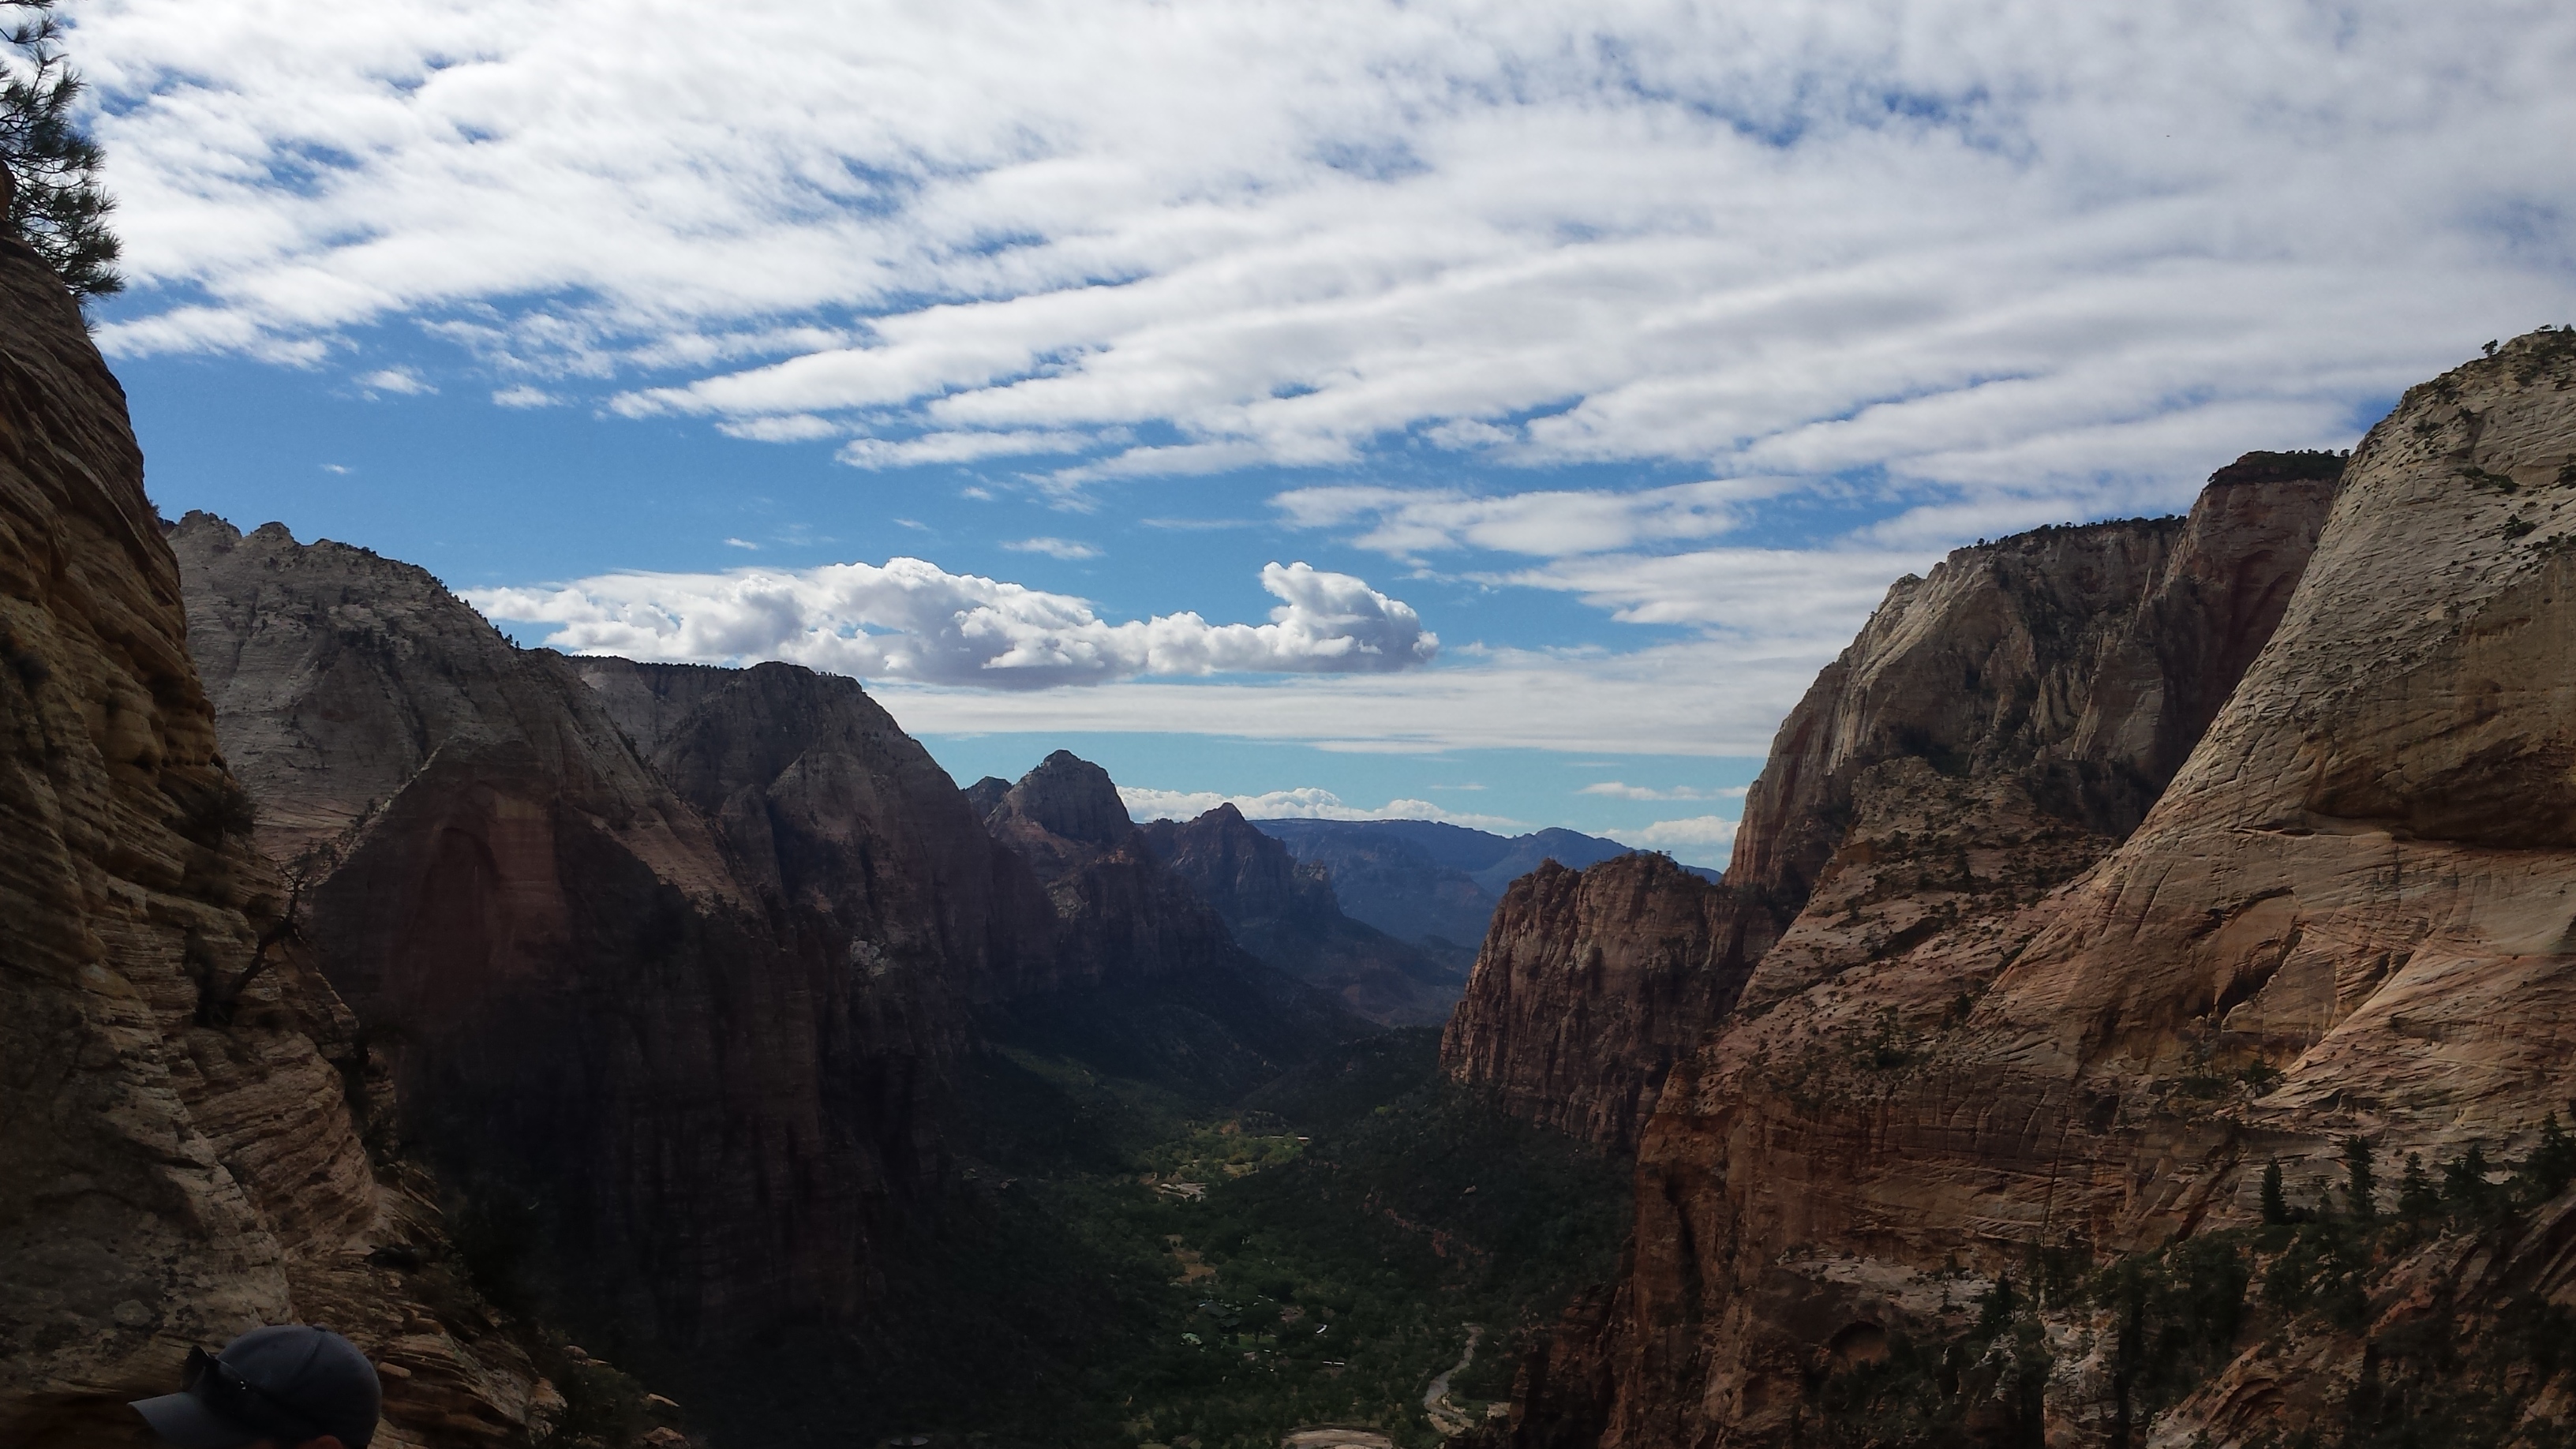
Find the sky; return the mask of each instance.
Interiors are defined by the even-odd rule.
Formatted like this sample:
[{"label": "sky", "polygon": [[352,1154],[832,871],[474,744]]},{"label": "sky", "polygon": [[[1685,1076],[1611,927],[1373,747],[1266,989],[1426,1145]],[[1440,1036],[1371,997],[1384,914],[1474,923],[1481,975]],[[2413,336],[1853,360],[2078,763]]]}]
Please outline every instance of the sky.
[{"label": "sky", "polygon": [[1895,580],[1962,544],[2046,523],[2180,511],[2209,472],[2248,448],[2349,448],[2404,389],[2502,337],[2576,317],[2576,9],[2545,3],[2068,5],[2015,0],[1780,0],[1776,3],[763,3],[714,8],[645,0],[66,0],[132,284],[93,315],[132,404],[157,504],[354,543],[426,566],[525,644],[727,664],[779,658],[858,676],[961,779],[1018,773],[1061,746],[1106,764],[1141,817],[1238,801],[1249,813],[1442,818],[1507,831],[1562,824],[1717,865],[1777,722]]}]

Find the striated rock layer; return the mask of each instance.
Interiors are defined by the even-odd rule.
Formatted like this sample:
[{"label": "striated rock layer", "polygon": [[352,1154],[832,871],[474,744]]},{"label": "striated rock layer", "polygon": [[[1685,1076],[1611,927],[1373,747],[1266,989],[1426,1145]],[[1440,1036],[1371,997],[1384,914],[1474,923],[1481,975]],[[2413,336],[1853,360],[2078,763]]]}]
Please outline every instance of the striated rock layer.
[{"label": "striated rock layer", "polygon": [[[2268,643],[2231,691],[2209,676],[2197,699],[2225,699],[2138,825],[2079,877],[2036,900],[2003,891],[1971,838],[1962,869],[1927,832],[1953,811],[1859,804],[1863,825],[1829,852],[1778,847],[1755,859],[1825,858],[1807,909],[1758,969],[1735,1016],[1673,1074],[1641,1142],[1633,1262],[1614,1293],[1531,1373],[1523,1442],[1781,1443],[1799,1434],[1809,1383],[1890,1335],[1937,1342],[1961,1305],[2041,1250],[2114,1255],[2257,1220],[2263,1165],[2281,1162],[2292,1201],[2316,1202],[2341,1143],[2358,1137],[2385,1162],[2482,1143],[2500,1159],[2527,1149],[2546,1115],[2567,1108],[2576,1024],[2576,655],[2576,334],[2527,336],[2410,394],[2355,452],[2316,547]],[[2101,1324],[2047,1319],[2055,1364],[2023,1431],[2061,1442],[2231,1443],[2334,1426],[2345,1405],[2379,1393],[2380,1346],[2488,1332],[2507,1302],[2576,1305],[2575,1215],[2564,1197],[2481,1237],[2445,1240],[2391,1265],[2345,1323],[2265,1319],[2215,1377],[2152,1426],[2127,1424]],[[2132,697],[2183,709],[2170,724],[2103,731],[2132,762],[2172,751],[2195,709],[2171,686]],[[2107,776],[2068,825],[2115,832],[2123,798]],[[1873,934],[1870,895],[1883,891],[1880,920],[1928,919],[1920,938]],[[2536,1357],[2515,1391],[2564,1405]],[[1932,786],[1922,758],[1891,762]],[[1975,804],[1978,831],[2010,817]]]},{"label": "striated rock layer", "polygon": [[215,720],[186,649],[179,574],[148,499],[120,388],[104,367],[69,296],[25,247],[0,241],[0,913],[8,922],[0,985],[0,1443],[34,1446],[139,1442],[143,1434],[123,1400],[176,1388],[185,1351],[262,1323],[318,1318],[346,1332],[385,1368],[387,1425],[375,1442],[396,1446],[521,1442],[560,1402],[511,1333],[454,1282],[452,1256],[426,1179],[368,1147],[387,1102],[382,1075],[369,1071],[353,1019],[292,938],[290,890],[249,839],[253,811],[219,753]]},{"label": "striated rock layer", "polygon": [[1826,669],[1782,726],[1763,774],[1749,793],[1733,864],[1720,885],[1626,861],[1521,881],[1498,916],[1442,1050],[1452,1075],[1492,1086],[1515,1112],[1602,1140],[1631,1144],[1673,1063],[1736,1009],[1762,1010],[1836,969],[1846,957],[1891,958],[1968,919],[1991,919],[2090,866],[2136,823],[2281,616],[2332,496],[2339,458],[2253,454],[2215,476],[2188,517],[2052,528],[1958,551],[1926,577],[1899,580],[1853,644]]}]

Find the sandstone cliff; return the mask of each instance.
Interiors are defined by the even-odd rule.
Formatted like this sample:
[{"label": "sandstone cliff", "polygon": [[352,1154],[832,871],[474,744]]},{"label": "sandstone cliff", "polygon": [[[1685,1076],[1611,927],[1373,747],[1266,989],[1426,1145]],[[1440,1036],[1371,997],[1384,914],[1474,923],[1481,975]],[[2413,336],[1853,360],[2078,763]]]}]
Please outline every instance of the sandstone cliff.
[{"label": "sandstone cliff", "polygon": [[1748,961],[1759,955],[1769,923],[1762,912],[1658,855],[1639,852],[1575,872],[1550,861],[1512,885],[1498,909],[1471,988],[1443,1030],[1442,1062],[1452,1076],[1491,1087],[1505,1111],[1592,1141],[1630,1148],[1673,1061],[1697,1046],[1704,1029],[1731,1009],[1744,984]]},{"label": "sandstone cliff", "polygon": [[[1963,1344],[1981,1371],[1921,1391],[1981,1442],[2233,1444],[2312,1431],[2356,1445],[2383,1431],[2509,1437],[2563,1418],[2568,1393],[2542,1343],[2576,1300],[2576,1209],[2546,1119],[2567,1109],[2576,966],[2571,950],[2576,686],[2565,641],[2576,631],[2576,335],[2549,331],[2415,389],[2354,453],[2324,528],[2270,639],[2231,690],[2225,665],[2251,642],[2170,637],[2179,623],[2262,617],[2227,605],[2244,576],[2204,539],[2190,597],[2151,596],[2131,646],[2103,652],[2057,750],[2133,765],[2152,805],[2113,845],[2133,798],[2119,775],[2055,772],[2001,802],[1853,798],[1861,824],[1837,842],[1795,828],[1774,792],[1760,861],[1781,880],[1815,870],[1813,896],[1720,1030],[1675,1072],[1641,1141],[1633,1265],[1591,1319],[1570,1325],[1532,1378],[1524,1442],[1775,1443],[1813,1429],[1843,1386],[1879,1382],[1920,1345]],[[2208,1375],[2162,1402],[2140,1389],[2136,1308],[2072,1286],[2055,1263],[2171,1273],[2187,1261],[2221,1270],[2195,1287],[2244,1306],[2174,1354]],[[2018,854],[1940,834],[2011,829],[2035,807],[2054,821],[2053,871],[2101,856],[2067,884],[2002,882]],[[2347,1155],[2452,1164],[2447,1180],[2357,1202]],[[2172,758],[2212,700],[2221,702],[2161,792],[2154,761]],[[2510,1185],[2480,1174],[2471,1147],[2524,1164]],[[1935,791],[1941,756],[1882,760]],[[1784,730],[1783,747],[1804,765],[1831,755]],[[2019,1276],[2021,1306],[2004,1313],[1996,1284]],[[2261,1179],[2274,1162],[2286,1191],[2267,1205]]]},{"label": "sandstone cliff", "polygon": [[0,972],[0,1358],[0,1442],[32,1446],[137,1442],[143,1435],[123,1399],[175,1388],[184,1354],[260,1323],[317,1318],[344,1330],[385,1367],[387,1426],[376,1442],[395,1446],[497,1444],[523,1438],[561,1404],[516,1339],[459,1284],[427,1181],[391,1159],[372,1160],[365,1137],[386,1100],[349,1014],[290,937],[288,887],[250,841],[253,809],[223,762],[213,715],[185,647],[180,579],[148,498],[121,391],[91,345],[74,302],[24,247],[0,241],[0,862],[0,911],[9,921]]},{"label": "sandstone cliff", "polygon": [[1439,1025],[1447,1019],[1463,985],[1463,975],[1422,951],[1342,913],[1326,868],[1299,864],[1281,842],[1252,825],[1229,803],[1189,822],[1157,820],[1143,828],[1145,840],[1160,862],[1215,909],[1238,944],[1266,963],[1339,997],[1356,1014],[1384,1025]]},{"label": "sandstone cliff", "polygon": [[[1674,869],[1643,876],[1623,861],[1591,868],[1582,881],[1524,881],[1497,920],[1443,1048],[1452,1075],[1493,1085],[1513,1110],[1608,1141],[1631,1142],[1671,1065],[1739,1004],[1758,1010],[1843,968],[1849,958],[1884,959],[2018,905],[2091,865],[2136,823],[2281,616],[2331,498],[2338,458],[2253,454],[2215,476],[2187,518],[2052,528],[1958,551],[1925,578],[1900,579],[1854,643],[1826,669],[1785,723],[1753,789],[1723,886],[1710,886]],[[1987,935],[1990,956],[2014,948],[2002,935]]]},{"label": "sandstone cliff", "polygon": [[171,531],[224,744],[263,812],[262,837],[299,880],[304,935],[402,1092],[402,1131],[537,1277],[593,1346],[647,1360],[688,1346],[737,1347],[791,1319],[844,1320],[860,1312],[901,1206],[937,1175],[940,1073],[964,1031],[956,999],[996,956],[982,902],[950,895],[993,886],[994,854],[935,767],[854,686],[787,669],[724,677],[518,650],[423,571],[336,543],[300,544],[274,524],[247,535],[197,513]]}]

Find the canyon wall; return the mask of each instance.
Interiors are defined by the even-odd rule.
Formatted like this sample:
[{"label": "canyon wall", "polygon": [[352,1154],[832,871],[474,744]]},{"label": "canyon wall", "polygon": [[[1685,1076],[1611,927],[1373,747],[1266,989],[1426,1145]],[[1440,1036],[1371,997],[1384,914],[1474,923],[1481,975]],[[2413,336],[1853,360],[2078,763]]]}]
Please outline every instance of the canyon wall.
[{"label": "canyon wall", "polygon": [[[924,1067],[955,1028],[937,1015],[934,957],[820,929],[763,887],[785,877],[742,865],[753,823],[737,810],[731,838],[662,779],[571,659],[516,648],[420,569],[335,543],[300,544],[275,524],[244,536],[210,515],[192,514],[171,532],[186,580],[192,636],[227,750],[263,814],[262,839],[299,883],[304,935],[403,1093],[406,1133],[463,1195],[532,1202],[528,1253],[546,1261],[595,1342],[680,1344],[737,1340],[793,1314],[848,1315],[861,1303],[887,1199],[915,1186],[934,1147],[920,1099]],[[731,799],[730,780],[691,780]]]},{"label": "canyon wall", "polygon": [[186,648],[179,572],[147,496],[121,390],[101,362],[71,298],[24,246],[0,240],[0,911],[9,921],[0,977],[0,1441],[25,1446],[141,1443],[147,1436],[124,1400],[177,1389],[184,1354],[259,1324],[315,1318],[345,1331],[383,1367],[386,1425],[375,1442],[397,1447],[521,1442],[563,1403],[532,1367],[525,1342],[463,1288],[429,1180],[385,1151],[389,1084],[368,1062],[356,1023],[294,937],[290,887],[251,841],[255,809],[226,767],[213,713]]},{"label": "canyon wall", "polygon": [[[2071,727],[2022,757],[1999,797],[1943,738],[1853,774],[1850,827],[1800,826],[1786,798],[1837,799],[1811,782],[1832,755],[1795,731],[1836,715],[1801,707],[1744,867],[1814,883],[1803,911],[1756,967],[1734,1014],[1673,1071],[1639,1145],[1636,1235],[1624,1277],[1528,1374],[1521,1443],[1774,1444],[1820,1429],[1820,1395],[1908,1345],[1963,1341],[2008,1278],[2029,1294],[2044,1262],[2170,1261],[2168,1244],[2243,1233],[2265,1276],[2197,1387],[2151,1422],[2136,1416],[2120,1321],[2074,1293],[2040,1305],[2002,1380],[2023,1387],[1969,1407],[1976,1442],[2240,1444],[2267,1434],[2361,1435],[2404,1394],[2454,1394],[2519,1328],[2576,1304],[2576,1208],[2552,1173],[2527,1170],[2521,1211],[2466,1221],[2461,1207],[2510,1190],[2469,1170],[2442,1189],[2449,1213],[2367,1240],[2342,1157],[2358,1142],[2384,1164],[2524,1156],[2568,1102],[2576,1020],[2576,663],[2576,334],[2544,331],[2414,390],[2353,454],[2323,528],[2267,641],[2255,638],[2274,588],[2193,532],[2214,501],[2252,510],[2272,487],[2219,476],[2128,631],[2050,713]],[[2364,1249],[2344,1308],[2304,1309],[2280,1285],[2314,1218]],[[2564,1400],[2536,1347],[2493,1379],[2503,1426]],[[2279,1168],[2292,1212],[2262,1199],[2268,1164]]]},{"label": "canyon wall", "polygon": [[1762,775],[1749,792],[1732,864],[1720,885],[1626,860],[1527,878],[1511,888],[1443,1043],[1452,1076],[1492,1087],[1510,1110],[1600,1140],[1631,1145],[1672,1064],[1736,1009],[1761,1009],[1832,971],[1851,953],[1878,960],[2026,901],[2093,864],[2133,827],[2281,616],[2332,497],[2339,458],[2255,454],[2216,474],[2188,517],[2051,528],[1957,551],[1925,577],[1899,580],[1852,645],[1825,670],[1783,724]]},{"label": "canyon wall", "polygon": [[1336,901],[1333,880],[1324,866],[1298,863],[1283,843],[1249,823],[1232,804],[1222,805],[1188,822],[1157,820],[1143,827],[1145,841],[1160,862],[1219,913],[1236,943],[1268,964],[1338,997],[1354,1013],[1381,1024],[1430,1026],[1445,1023],[1463,985],[1463,975],[1422,950],[1345,915]]}]

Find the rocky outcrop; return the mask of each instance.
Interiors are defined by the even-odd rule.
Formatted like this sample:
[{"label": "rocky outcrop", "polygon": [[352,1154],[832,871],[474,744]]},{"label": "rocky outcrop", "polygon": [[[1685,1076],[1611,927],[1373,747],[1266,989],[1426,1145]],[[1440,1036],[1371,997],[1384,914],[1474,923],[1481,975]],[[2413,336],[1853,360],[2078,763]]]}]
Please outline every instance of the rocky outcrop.
[{"label": "rocky outcrop", "polygon": [[934,768],[855,688],[784,669],[722,678],[516,649],[423,571],[336,543],[299,544],[276,525],[244,535],[201,513],[172,530],[222,738],[264,814],[262,837],[297,877],[303,934],[402,1092],[404,1133],[463,1197],[501,1214],[507,1234],[589,1342],[624,1357],[743,1344],[789,1320],[846,1320],[859,1312],[893,1215],[937,1173],[939,1066],[964,1030],[952,985],[1000,957],[977,906],[947,893],[992,884],[995,854]]},{"label": "rocky outcrop", "polygon": [[776,663],[740,670],[583,656],[571,666],[667,784],[723,837],[744,880],[775,907],[782,930],[818,933],[825,954],[863,961],[873,976],[896,968],[974,1001],[1008,994],[1048,972],[1050,903],[1025,865],[986,834],[979,813],[932,758],[853,680]]},{"label": "rocky outcrop", "polygon": [[1507,1112],[1587,1139],[1629,1149],[1673,1061],[1697,1046],[1704,1028],[1730,1010],[1763,941],[1743,938],[1766,923],[1761,913],[1660,855],[1639,852],[1576,872],[1550,861],[1509,887],[1476,967],[1475,985],[1443,1030],[1442,1062],[1451,1075],[1489,1087]]},{"label": "rocky outcrop", "polygon": [[1154,1082],[1193,1100],[1225,1101],[1335,1043],[1370,1030],[1335,998],[1261,961],[1235,942],[1224,920],[1188,882],[1158,859],[1144,831],[1135,826],[1105,769],[1060,750],[1004,791],[981,782],[966,795],[989,802],[985,823],[992,835],[1034,870],[1054,908],[1054,974],[1026,982],[1020,994],[979,1011],[979,1027],[993,1040],[1082,1061],[1097,1071]]},{"label": "rocky outcrop", "polygon": [[1991,962],[2017,946],[1989,922],[2095,863],[2135,824],[2279,620],[2325,514],[2342,461],[2330,455],[2251,455],[2215,476],[2188,517],[2052,528],[1958,551],[1925,577],[1899,580],[1854,643],[1823,673],[1784,723],[1747,807],[1724,884],[1713,887],[1669,870],[1646,882],[1624,866],[1596,892],[1569,881],[1527,913],[1499,915],[1443,1049],[1452,1076],[1494,1086],[1513,1110],[1606,1140],[1630,1143],[1674,1062],[1734,1010],[1759,1011],[1860,961],[1892,960],[1931,939],[1977,940]]},{"label": "rocky outcrop", "polygon": [[1057,925],[1059,976],[1050,985],[1068,985],[1232,969],[1245,962],[1219,915],[1185,882],[1158,862],[1106,771],[1065,751],[1055,751],[1003,794],[984,820],[993,838],[1029,864],[1053,904]]},{"label": "rocky outcrop", "polygon": [[1423,951],[1342,914],[1329,873],[1319,865],[1300,865],[1280,841],[1258,830],[1229,803],[1188,822],[1156,820],[1143,827],[1145,840],[1159,861],[1215,909],[1238,945],[1266,963],[1335,995],[1360,1016],[1385,1025],[1438,1025],[1446,1021],[1464,983],[1463,973],[1444,966]]},{"label": "rocky outcrop", "polygon": [[369,1150],[386,1083],[367,1067],[352,1018],[291,937],[290,889],[251,841],[255,811],[226,766],[212,713],[185,646],[179,574],[148,498],[121,391],[90,343],[75,303],[23,246],[0,241],[0,911],[9,922],[0,964],[0,1420],[0,1442],[31,1446],[132,1442],[139,1430],[123,1400],[176,1387],[185,1350],[263,1323],[319,1318],[343,1329],[386,1368],[384,1445],[504,1444],[542,1428],[556,1399],[516,1339],[461,1286],[431,1189],[417,1172]]},{"label": "rocky outcrop", "polygon": [[[2547,1115],[2566,1109],[2576,996],[2568,901],[2576,889],[2569,769],[2576,683],[2565,647],[2576,618],[2576,334],[2528,336],[2411,393],[2355,452],[2324,529],[2270,640],[2231,691],[2222,688],[2228,648],[2165,648],[2153,730],[2098,714],[2095,753],[2153,770],[2204,700],[2225,699],[2143,819],[2087,871],[2037,899],[2007,899],[1969,841],[1967,868],[1944,870],[1919,833],[1835,846],[1804,914],[1761,966],[1733,1020],[1673,1074],[1641,1143],[1634,1262],[1597,1326],[1559,1340],[1554,1380],[1607,1386],[1594,1417],[1602,1444],[1778,1443],[1814,1412],[1807,1387],[1832,1376],[1838,1344],[1941,1341],[1951,1313],[2045,1251],[2092,1261],[2258,1223],[2264,1164],[2280,1162],[2292,1201],[2312,1203],[2355,1138],[2382,1162],[2455,1160],[2475,1140],[2498,1160],[2525,1152]],[[2451,1377],[2519,1312],[2576,1301],[2566,1200],[2378,1262],[2343,1316],[2297,1316],[2270,1288],[2214,1378],[2152,1425],[2128,1423],[2109,1351],[2119,1332],[2070,1299],[2036,1316],[2032,1399],[1995,1422],[2062,1442],[2235,1443],[2340,1424],[2408,1360]],[[1836,874],[1865,866],[1919,909],[1948,883],[1972,886],[1991,906],[1932,912],[1919,938],[1900,942],[1837,924]],[[2194,596],[2165,604],[2159,620],[2253,618],[2218,549],[2203,547]],[[2509,1413],[2555,1413],[2547,1362],[2529,1357],[2503,1382]],[[2064,828],[2117,827],[2121,795],[2102,789],[2055,818]],[[1802,933],[1813,948],[1763,981]],[[2197,696],[2172,686],[2202,660]]]}]

